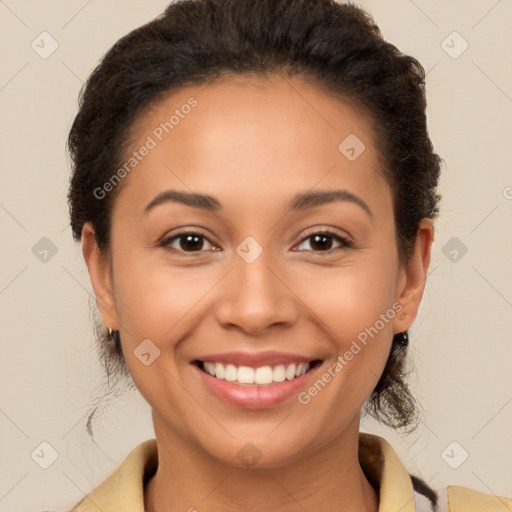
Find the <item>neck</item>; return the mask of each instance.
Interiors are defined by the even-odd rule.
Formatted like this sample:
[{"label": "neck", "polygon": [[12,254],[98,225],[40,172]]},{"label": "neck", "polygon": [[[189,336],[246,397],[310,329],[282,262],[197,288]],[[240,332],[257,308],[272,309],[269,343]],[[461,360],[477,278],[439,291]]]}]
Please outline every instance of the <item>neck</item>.
[{"label": "neck", "polygon": [[378,512],[378,493],[368,481],[359,463],[358,451],[359,421],[327,445],[292,463],[270,468],[238,468],[224,463],[186,445],[178,439],[172,439],[167,435],[161,435],[155,427],[159,456],[159,464],[156,472],[147,484],[144,491],[144,504],[146,512],[159,512],[169,510],[223,512],[227,510],[235,512],[246,512],[258,510],[278,510],[282,512],[295,512],[301,510],[321,510],[325,512],[338,512],[344,510],[355,510],[367,512]]}]

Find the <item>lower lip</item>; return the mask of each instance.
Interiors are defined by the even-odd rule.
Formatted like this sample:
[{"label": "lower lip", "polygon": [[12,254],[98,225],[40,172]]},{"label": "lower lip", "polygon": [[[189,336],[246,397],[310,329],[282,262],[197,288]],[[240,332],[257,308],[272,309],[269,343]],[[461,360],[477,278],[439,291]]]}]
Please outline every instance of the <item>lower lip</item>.
[{"label": "lower lip", "polygon": [[264,409],[279,405],[298,393],[305,385],[318,366],[311,369],[302,376],[291,380],[264,386],[238,385],[223,379],[218,379],[203,371],[198,367],[194,365],[195,369],[199,374],[203,381],[212,392],[229,404],[246,409]]}]

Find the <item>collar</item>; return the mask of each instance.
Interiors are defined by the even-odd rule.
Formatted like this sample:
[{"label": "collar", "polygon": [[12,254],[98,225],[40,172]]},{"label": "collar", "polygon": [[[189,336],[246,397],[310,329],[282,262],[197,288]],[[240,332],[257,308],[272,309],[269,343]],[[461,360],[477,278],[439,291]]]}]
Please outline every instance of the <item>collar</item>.
[{"label": "collar", "polygon": [[[128,509],[132,512],[144,512],[144,485],[154,473],[158,465],[158,451],[156,439],[149,439],[140,444],[131,451],[118,468],[74,507],[70,512],[124,512]],[[370,482],[379,492],[379,512],[416,512],[413,487],[410,476],[392,447],[385,439],[377,435],[359,432],[359,450],[358,455],[361,467]],[[449,512],[504,512],[512,509],[512,499],[491,495],[460,486],[452,486],[447,487]]]},{"label": "collar", "polygon": [[384,438],[373,434],[359,432],[359,461],[365,475],[373,486],[379,489],[379,507],[378,512],[415,512],[414,491],[410,476],[392,447]]}]

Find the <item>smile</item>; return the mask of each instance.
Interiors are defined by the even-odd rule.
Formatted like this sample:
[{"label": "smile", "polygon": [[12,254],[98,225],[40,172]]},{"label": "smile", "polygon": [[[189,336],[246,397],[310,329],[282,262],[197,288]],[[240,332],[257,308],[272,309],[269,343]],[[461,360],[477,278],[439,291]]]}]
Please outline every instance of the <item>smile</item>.
[{"label": "smile", "polygon": [[257,410],[267,409],[288,402],[294,396],[301,391],[321,368],[323,361],[310,356],[273,351],[265,351],[260,353],[237,352],[229,352],[205,355],[190,361],[200,382],[204,385],[206,390],[226,404],[239,408]]},{"label": "smile", "polygon": [[274,366],[267,365],[257,367],[241,366],[237,366],[233,364],[225,364],[218,362],[207,362],[199,361],[198,363],[201,369],[216,379],[225,380],[237,385],[256,385],[260,386],[271,385],[283,382],[286,380],[290,381],[299,378],[307,373],[315,362],[308,363],[300,362],[302,363],[281,364]]}]

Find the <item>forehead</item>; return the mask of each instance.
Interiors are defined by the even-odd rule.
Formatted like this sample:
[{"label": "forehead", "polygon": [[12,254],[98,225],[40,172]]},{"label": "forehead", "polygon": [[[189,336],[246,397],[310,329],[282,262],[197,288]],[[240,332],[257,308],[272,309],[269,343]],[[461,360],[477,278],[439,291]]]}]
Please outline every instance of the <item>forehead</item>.
[{"label": "forehead", "polygon": [[170,94],[147,110],[134,126],[132,152],[147,147],[123,184],[122,196],[127,196],[130,201],[150,199],[165,188],[204,192],[217,196],[225,195],[228,190],[233,204],[243,207],[249,198],[282,201],[283,194],[289,196],[315,188],[327,189],[342,186],[367,197],[369,202],[381,202],[383,207],[390,198],[382,172],[379,155],[373,141],[372,121],[365,113],[325,92],[301,77],[238,77],[224,78],[205,84],[186,87]]}]

